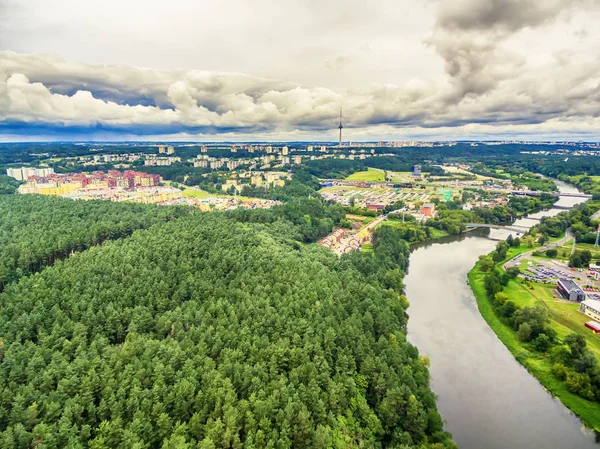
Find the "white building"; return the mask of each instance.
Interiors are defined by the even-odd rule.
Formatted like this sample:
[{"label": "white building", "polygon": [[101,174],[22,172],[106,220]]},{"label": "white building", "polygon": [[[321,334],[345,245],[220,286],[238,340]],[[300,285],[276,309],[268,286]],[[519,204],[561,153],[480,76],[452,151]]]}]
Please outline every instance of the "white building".
[{"label": "white building", "polygon": [[585,300],[580,303],[580,312],[584,313],[587,316],[593,319],[598,322],[600,322],[600,301],[596,300]]},{"label": "white building", "polygon": [[21,181],[26,181],[30,176],[34,176],[45,177],[49,175],[54,173],[54,169],[49,167],[42,168],[24,167],[19,168],[10,168],[6,170],[7,175]]}]

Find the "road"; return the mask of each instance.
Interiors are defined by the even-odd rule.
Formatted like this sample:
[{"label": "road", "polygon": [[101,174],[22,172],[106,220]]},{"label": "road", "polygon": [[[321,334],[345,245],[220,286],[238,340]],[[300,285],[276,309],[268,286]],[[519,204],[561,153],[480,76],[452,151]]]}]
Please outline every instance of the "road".
[{"label": "road", "polygon": [[566,232],[564,237],[554,242],[548,244],[542,247],[536,248],[526,252],[518,255],[508,261],[503,265],[504,269],[519,265],[519,261],[524,257],[531,256],[534,251],[545,251],[548,249],[559,247],[570,240],[574,239],[571,228],[567,228]]}]

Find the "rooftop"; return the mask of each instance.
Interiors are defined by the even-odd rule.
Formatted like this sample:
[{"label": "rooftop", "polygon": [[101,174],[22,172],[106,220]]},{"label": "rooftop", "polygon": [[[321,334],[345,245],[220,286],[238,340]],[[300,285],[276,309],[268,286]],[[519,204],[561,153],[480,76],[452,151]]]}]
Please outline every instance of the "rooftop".
[{"label": "rooftop", "polygon": [[581,304],[600,313],[600,301],[598,300],[588,300],[590,299],[583,301],[582,300]]},{"label": "rooftop", "polygon": [[582,291],[581,289],[574,281],[566,279],[559,279],[559,281],[558,281],[566,290],[570,291],[574,290],[578,290]]}]

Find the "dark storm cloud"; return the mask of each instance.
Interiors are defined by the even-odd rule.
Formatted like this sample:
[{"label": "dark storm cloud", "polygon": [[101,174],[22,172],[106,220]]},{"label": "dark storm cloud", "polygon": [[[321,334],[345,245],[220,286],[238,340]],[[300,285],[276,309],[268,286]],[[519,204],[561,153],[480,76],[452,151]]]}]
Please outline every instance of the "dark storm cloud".
[{"label": "dark storm cloud", "polygon": [[428,42],[432,45],[444,60],[446,71],[454,83],[456,89],[452,98],[456,101],[470,93],[481,95],[497,86],[500,82],[520,71],[523,61],[521,57],[502,50],[501,45],[507,38],[526,28],[532,28],[551,23],[557,19],[561,13],[569,12],[579,7],[597,4],[596,0],[448,0],[440,3],[433,33]]}]

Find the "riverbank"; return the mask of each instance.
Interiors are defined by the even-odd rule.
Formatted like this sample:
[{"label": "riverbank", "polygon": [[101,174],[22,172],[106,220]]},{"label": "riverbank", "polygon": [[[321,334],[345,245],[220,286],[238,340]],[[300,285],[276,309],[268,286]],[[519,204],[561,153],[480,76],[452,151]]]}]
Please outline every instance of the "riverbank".
[{"label": "riverbank", "polygon": [[[494,311],[493,305],[487,295],[484,283],[485,274],[480,268],[482,262],[477,262],[475,266],[467,275],[469,283],[477,302],[479,312],[489,326],[517,360],[555,397],[557,398],[589,427],[600,432],[600,406],[597,402],[589,401],[569,391],[563,381],[557,378],[552,371],[552,364],[547,353],[542,353],[530,350],[519,341],[516,331],[500,320]],[[510,248],[506,258],[495,265],[493,269],[504,271],[503,264],[518,254],[531,250],[523,245],[518,248]]]}]

